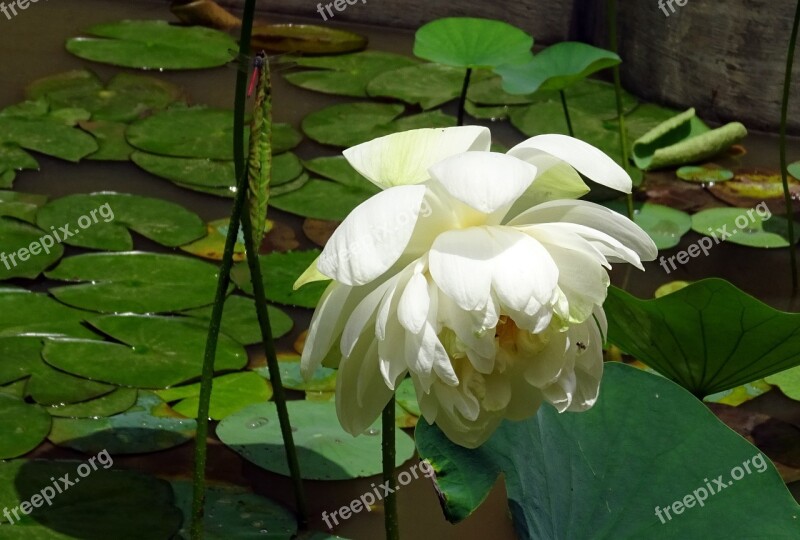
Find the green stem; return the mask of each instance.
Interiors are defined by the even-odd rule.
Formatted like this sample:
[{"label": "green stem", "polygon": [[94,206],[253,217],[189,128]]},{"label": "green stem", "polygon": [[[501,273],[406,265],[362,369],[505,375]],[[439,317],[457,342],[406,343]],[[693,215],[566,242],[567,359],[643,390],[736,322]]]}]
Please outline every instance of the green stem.
[{"label": "green stem", "polygon": [[798,287],[796,249],[794,231],[794,218],[793,205],[788,183],[787,169],[788,165],[786,153],[787,141],[787,122],[790,97],[791,81],[795,51],[800,23],[800,0],[797,3],[787,59],[781,115],[780,136],[780,162],[787,220],[787,230],[790,246],[789,250],[790,254],[791,278],[793,294],[797,293]]},{"label": "green stem", "polygon": [[246,0],[240,37],[240,68],[237,73],[234,119],[234,152],[236,159],[237,192],[235,197],[222,261],[219,273],[218,281],[204,357],[198,411],[194,461],[192,510],[190,531],[192,540],[201,540],[204,535],[204,512],[206,493],[206,469],[207,463],[210,401],[213,383],[214,365],[224,305],[229,285],[234,252],[245,202],[247,180],[244,163],[244,120],[247,84],[247,58],[249,54],[255,6],[255,0]]},{"label": "green stem", "polygon": [[247,259],[254,291],[255,305],[259,323],[273,391],[274,400],[277,410],[288,464],[293,485],[299,525],[301,530],[306,530],[308,525],[308,514],[304,488],[288,410],[286,403],[285,391],[281,381],[281,375],[269,318],[263,278],[258,257],[259,251],[254,239],[252,222],[248,212],[243,212],[242,217]]},{"label": "green stem", "polygon": [[566,121],[568,129],[569,134],[571,137],[575,137],[572,124],[568,108],[566,96],[564,90],[560,90],[559,92]]},{"label": "green stem", "polygon": [[[396,449],[395,444],[395,396],[394,394],[384,409],[382,415],[382,443],[383,477],[384,485],[391,488],[396,485],[395,476]],[[384,501],[386,540],[399,540],[399,529],[396,493],[388,493]]]},{"label": "green stem", "polygon": [[465,107],[470,80],[472,72],[472,68],[467,68],[462,88],[462,90],[459,102],[458,115],[458,126],[463,126],[464,120]]},{"label": "green stem", "polygon": [[[615,65],[612,70],[616,97],[617,116],[622,160],[622,168],[629,170],[628,140],[623,107],[623,100],[620,70],[620,65]],[[617,0],[608,0],[607,12],[608,18],[609,47],[612,52],[618,53]],[[629,193],[626,198],[628,216],[632,221],[634,218],[634,213],[633,194]]]}]

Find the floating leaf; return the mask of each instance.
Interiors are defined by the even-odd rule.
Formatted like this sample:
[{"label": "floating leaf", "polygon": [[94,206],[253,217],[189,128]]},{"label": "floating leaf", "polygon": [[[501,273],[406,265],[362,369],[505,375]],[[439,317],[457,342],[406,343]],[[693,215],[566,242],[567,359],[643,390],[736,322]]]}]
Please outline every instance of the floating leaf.
[{"label": "floating leaf", "polygon": [[52,234],[60,234],[62,241],[70,245],[87,248],[115,251],[125,251],[133,248],[133,241],[128,228],[145,237],[167,247],[178,247],[205,236],[206,228],[199,216],[179,205],[160,199],[120,193],[94,193],[70,195],[50,202],[40,210],[37,216],[37,225],[46,231],[59,229]]},{"label": "floating leaf", "polygon": [[[314,392],[334,392],[336,388],[337,370],[320,366],[308,380],[302,375],[300,367],[300,355],[279,355],[280,364],[281,380],[283,386],[291,390]],[[254,370],[261,376],[265,378],[270,379],[268,366]]]},{"label": "floating leaf", "polygon": [[[0,116],[0,147],[5,146],[3,158],[6,169],[37,168],[26,157],[13,150],[8,150],[7,146],[11,144],[65,160],[75,162],[97,151],[99,147],[92,136],[78,129],[68,126],[61,122],[48,118],[28,118],[6,117]],[[20,168],[19,163],[24,163]]]},{"label": "floating leaf", "polygon": [[[214,420],[220,420],[234,414],[251,405],[268,401],[273,396],[272,387],[264,378],[253,372],[242,372],[214,378],[210,406],[209,417]],[[179,401],[173,408],[176,412],[190,418],[196,418],[198,414],[200,390],[200,383],[175,387],[155,392],[160,398],[169,403]]]},{"label": "floating leaf", "polygon": [[[92,325],[120,343],[116,343],[66,338],[55,338],[48,340],[42,354],[47,363],[63,371],[94,380],[131,387],[146,388],[165,388],[201,376],[207,329],[193,322],[173,318],[159,317],[131,316],[100,316],[92,321]],[[247,361],[247,355],[241,345],[224,335],[220,337],[215,366],[216,371],[238,370],[244,367]]]},{"label": "floating leaf", "polygon": [[208,28],[174,26],[165,21],[151,20],[143,21],[128,20],[111,23],[95,25],[87,29],[86,33],[95,37],[78,37],[67,40],[66,47],[69,52],[83,59],[125,67],[148,69],[200,69],[224,65],[233,59],[234,51],[238,49],[236,42],[228,34]]},{"label": "floating leaf", "polygon": [[681,179],[690,182],[705,183],[712,183],[725,182],[734,178],[734,173],[727,169],[721,167],[715,164],[707,164],[699,166],[685,166],[678,169],[675,174]]},{"label": "floating leaf", "polygon": [[56,417],[71,418],[95,418],[108,417],[125,412],[134,406],[138,397],[138,390],[131,388],[119,388],[103,396],[80,403],[65,405],[61,404],[47,408],[47,412],[52,416]]},{"label": "floating leaf", "polygon": [[[327,282],[314,282],[294,291],[293,286],[296,281],[320,254],[320,250],[310,250],[282,253],[274,253],[258,256],[264,279],[267,300],[282,304],[310,308],[315,308],[327,286]],[[250,272],[246,264],[240,263],[233,268],[232,277],[237,286],[249,295],[253,294]]]},{"label": "floating leaf", "polygon": [[304,161],[303,164],[309,171],[334,181],[343,185],[377,193],[382,190],[367,179],[352,167],[348,161],[342,156],[336,156],[334,157],[322,157]]},{"label": "floating leaf", "polygon": [[778,386],[785,395],[793,400],[800,401],[800,368],[795,367],[767,377],[765,379],[767,383]]},{"label": "floating leaf", "polygon": [[630,354],[698,396],[705,396],[733,388],[768,376],[800,364],[800,315],[776,311],[721,279],[707,279],[692,284],[681,290],[655,300],[640,300],[619,289],[611,287],[605,305],[609,321],[608,340]]},{"label": "floating leaf", "polygon": [[542,92],[525,95],[508,93],[502,87],[502,78],[498,76],[493,76],[477,82],[471,80],[467,95],[468,99],[476,105],[487,106],[487,105],[494,106],[504,105],[511,106],[529,104],[541,100],[544,93]]},{"label": "floating leaf", "polygon": [[[243,345],[250,345],[262,343],[262,337],[253,299],[233,295],[226,299],[222,322],[222,331]],[[283,311],[273,306],[267,306],[273,338],[277,339],[289,333],[294,325],[293,320]],[[211,321],[212,306],[184,312],[183,314],[205,321]]]},{"label": "floating leaf", "polygon": [[[772,464],[753,446],[717,419],[708,409],[682,389],[664,379],[618,363],[607,364],[599,399],[592,409],[578,414],[559,414],[549,404],[541,407],[536,417],[522,422],[504,422],[487,443],[475,450],[464,449],[447,440],[438,429],[420,421],[415,434],[420,455],[432,463],[447,517],[452,521],[464,520],[486,498],[501,472],[505,478],[511,512],[517,535],[522,539],[593,538],[638,538],[755,537],[790,538],[796,534],[799,509]],[[728,492],[721,494],[706,479],[719,478]],[[623,418],[642,429],[625,429],[619,422]],[[576,512],[575,508],[590,508],[596,511]]]},{"label": "floating leaf", "polygon": [[417,60],[396,54],[378,51],[365,51],[356,53],[326,57],[293,57],[286,59],[302,67],[317,68],[311,71],[304,71],[287,74],[285,78],[288,82],[303,88],[320,92],[355,97],[369,97],[367,90],[368,83],[382,73],[404,67],[417,65]]},{"label": "floating leaf", "polygon": [[449,66],[469,68],[488,67],[527,62],[532,56],[533,38],[518,28],[498,20],[462,17],[451,17],[434,20],[420,27],[415,34],[414,53],[418,57]]},{"label": "floating leaf", "polygon": [[38,162],[29,154],[15,144],[8,144],[0,143],[0,188],[10,188],[16,175],[16,171],[27,169],[34,170],[39,168]]},{"label": "floating leaf", "polygon": [[342,221],[359,205],[374,195],[374,191],[349,187],[335,182],[312,179],[301,188],[282,195],[273,197],[269,202],[272,207],[308,218]]},{"label": "floating leaf", "polygon": [[397,403],[405,410],[417,417],[421,417],[421,412],[418,401],[416,396],[416,392],[411,379],[405,378],[397,388],[396,395]]},{"label": "floating leaf", "polygon": [[263,49],[270,52],[287,52],[294,53],[327,54],[345,53],[362,49],[366,47],[367,39],[355,33],[333,28],[316,25],[300,24],[281,24],[259,25],[254,26],[251,44],[256,49]]},{"label": "floating leaf", "polygon": [[763,380],[759,380],[728,390],[704,397],[704,402],[718,403],[735,407],[753,399],[770,391],[773,388]]},{"label": "floating leaf", "polygon": [[432,63],[427,63],[384,72],[372,79],[367,87],[368,94],[373,97],[386,97],[398,99],[413,105],[419,105],[425,110],[435,108],[459,97],[463,86],[464,74],[463,69]]},{"label": "floating leaf", "polygon": [[[192,243],[181,246],[181,250],[207,259],[220,261],[223,259],[224,249],[230,222],[229,219],[224,218],[207,224],[207,236]],[[234,249],[233,262],[245,261],[246,257],[246,249],[241,228]]]},{"label": "floating leaf", "polygon": [[[786,215],[786,210],[782,178],[779,170],[755,168],[734,169],[734,177],[731,181],[720,184],[715,184],[708,187],[708,191],[715,197],[730,205],[747,208],[752,207],[763,201],[773,214]],[[792,202],[793,211],[800,210],[800,181],[788,177],[788,184]]]},{"label": "floating leaf", "polygon": [[35,293],[20,289],[5,289],[0,292],[0,336],[37,335],[58,335],[82,338],[91,338],[97,335],[84,327],[82,323],[89,314],[64,305],[43,294]]},{"label": "floating leaf", "polygon": [[[34,279],[54,263],[60,259],[64,251],[63,245],[59,244],[47,233],[38,228],[23,222],[5,218],[0,218],[0,280],[23,277],[23,278]],[[50,240],[42,241],[46,235]]]},{"label": "floating leaf", "polygon": [[765,225],[771,220],[782,221],[780,217],[769,214],[763,215],[761,209],[719,208],[710,208],[697,213],[692,216],[692,229],[700,234],[712,237],[717,241],[725,241],[750,247],[771,248],[784,248],[790,245],[784,236],[775,232],[766,231]]},{"label": "floating leaf", "polygon": [[56,445],[73,449],[88,454],[96,454],[105,450],[110,454],[119,455],[154,452],[168,449],[183,444],[195,436],[196,420],[175,417],[159,397],[150,392],[140,391],[136,405],[124,413],[105,418],[78,419],[66,418],[54,418],[52,430],[48,438]]},{"label": "floating leaf", "polygon": [[[169,109],[133,123],[127,131],[128,142],[133,146],[146,152],[167,156],[221,160],[233,160],[233,113],[229,110],[198,107]],[[273,127],[273,153],[277,154],[290,150],[299,144],[301,137],[289,124],[275,123]]]},{"label": "floating leaf", "polygon": [[[686,213],[666,206],[651,203],[635,204],[634,222],[642,228],[651,238],[659,250],[670,249],[678,245],[681,239],[692,227],[692,217]],[[603,204],[623,215],[627,215],[627,210],[623,202],[616,201]]]},{"label": "floating leaf", "polygon": [[134,150],[127,142],[125,135],[128,125],[120,122],[113,122],[101,120],[79,122],[79,126],[84,130],[92,134],[95,138],[100,149],[86,158],[94,160],[119,161],[128,161]]},{"label": "floating leaf", "polygon": [[28,404],[21,400],[4,394],[0,394],[0,432],[4,434],[0,440],[0,459],[10,459],[19,457],[38,447],[50,431],[51,425],[51,418],[41,406]]},{"label": "floating leaf", "polygon": [[[303,478],[311,480],[342,480],[377,475],[382,470],[380,449],[381,445],[379,422],[360,437],[354,437],[343,430],[339,424],[334,404],[329,402],[289,401],[287,404],[292,421],[295,443],[298,449],[298,457]],[[217,428],[217,436],[229,447],[254,464],[269,471],[284,475],[289,475],[275,403],[269,402],[251,406],[223,420]],[[413,440],[403,433],[397,433],[396,442],[397,453],[395,465],[400,466],[413,456],[414,450]]]},{"label": "floating leaf", "polygon": [[161,313],[179,311],[213,304],[217,281],[218,268],[209,263],[184,256],[137,252],[124,252],[111,254],[85,254],[66,258],[54,269],[46,274],[49,279],[85,283],[52,288],[50,292],[62,302],[79,308],[107,313]]}]

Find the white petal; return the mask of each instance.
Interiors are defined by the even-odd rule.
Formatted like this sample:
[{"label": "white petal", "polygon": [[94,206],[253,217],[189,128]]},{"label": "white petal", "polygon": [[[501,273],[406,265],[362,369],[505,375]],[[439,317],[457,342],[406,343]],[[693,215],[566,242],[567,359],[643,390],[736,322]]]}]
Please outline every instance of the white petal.
[{"label": "white petal", "polygon": [[370,322],[375,320],[376,312],[382,300],[387,292],[394,287],[398,280],[399,276],[398,274],[379,286],[365,297],[348,316],[348,312],[342,312],[337,316],[347,319],[347,323],[344,327],[341,340],[341,352],[343,356],[348,357],[352,354],[353,349],[367,327],[370,340],[375,336],[372,333],[374,326],[368,326]]},{"label": "white petal", "polygon": [[419,184],[429,180],[429,168],[436,163],[450,156],[472,150],[489,152],[491,136],[488,128],[477,126],[465,126],[461,127],[411,130],[382,137],[361,144],[344,151],[344,156],[356,170],[378,186],[385,189],[393,186]]},{"label": "white petal", "polygon": [[396,263],[403,253],[412,236],[426,191],[425,186],[401,186],[384,191],[372,197],[357,207],[336,230],[326,245],[319,260],[318,268],[321,273],[347,285],[362,285],[375,279]]},{"label": "white petal", "polygon": [[508,211],[503,222],[507,221],[512,218],[536,205],[553,200],[564,199],[577,199],[588,193],[590,190],[576,170],[563,161],[548,154],[536,153],[534,158],[527,161],[537,167],[538,173],[533,183]]},{"label": "white petal", "polygon": [[313,315],[301,358],[301,368],[303,376],[308,380],[319,367],[333,345],[336,339],[340,336],[345,324],[345,318],[341,316],[342,311],[346,312],[357,304],[360,295],[354,294],[354,288],[334,282],[330,284],[324,293]]},{"label": "white petal", "polygon": [[394,392],[385,385],[381,375],[377,358],[377,342],[373,339],[366,347],[364,342],[360,343],[352,357],[342,359],[337,379],[337,387],[335,395],[337,411],[340,423],[345,430],[355,436],[360,435],[375,422],[390,399]]},{"label": "white petal", "polygon": [[451,196],[484,214],[491,214],[499,210],[507,210],[526,190],[532,184],[537,173],[536,168],[526,162],[507,155],[487,152],[468,152],[445,159],[430,168],[431,176],[439,182]]},{"label": "white petal", "polygon": [[411,278],[405,287],[398,306],[398,319],[400,324],[409,331],[416,334],[420,332],[427,321],[431,300],[428,294],[428,284],[424,276],[419,273],[415,273]]},{"label": "white petal", "polygon": [[547,134],[533,137],[519,144],[507,153],[532,163],[539,152],[544,152],[565,161],[585,176],[600,184],[630,194],[632,187],[632,181],[627,172],[611,158],[600,150],[585,142],[565,135],[555,134]]},{"label": "white petal", "polygon": [[485,227],[445,232],[435,240],[429,255],[430,272],[438,287],[462,309],[472,311],[484,308],[488,303],[492,282],[492,258],[494,254],[494,242]]}]

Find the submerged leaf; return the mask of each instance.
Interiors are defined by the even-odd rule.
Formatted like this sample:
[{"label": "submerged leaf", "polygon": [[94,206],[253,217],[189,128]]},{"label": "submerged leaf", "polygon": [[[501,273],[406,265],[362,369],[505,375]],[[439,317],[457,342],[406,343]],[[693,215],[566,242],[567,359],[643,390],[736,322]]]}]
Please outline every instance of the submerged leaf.
[{"label": "submerged leaf", "polygon": [[270,52],[309,53],[310,54],[330,54],[345,53],[363,49],[367,44],[367,39],[361,35],[335,28],[304,24],[269,24],[269,25],[254,25],[251,43],[254,49],[263,49]]}]

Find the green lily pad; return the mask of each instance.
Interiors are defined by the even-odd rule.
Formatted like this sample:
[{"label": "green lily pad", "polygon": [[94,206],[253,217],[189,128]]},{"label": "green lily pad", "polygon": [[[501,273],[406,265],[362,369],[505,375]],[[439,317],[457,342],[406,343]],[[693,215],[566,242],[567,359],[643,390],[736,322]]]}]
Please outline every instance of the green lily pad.
[{"label": "green lily pad", "polygon": [[136,405],[123,413],[105,418],[90,419],[54,418],[52,430],[48,438],[52,443],[88,454],[96,454],[104,450],[113,455],[121,455],[154,452],[176,447],[192,439],[195,435],[196,420],[176,417],[159,397],[150,392],[139,391]]},{"label": "green lily pad", "polygon": [[518,28],[498,20],[463,17],[451,17],[434,20],[420,27],[415,34],[414,54],[420,58],[450,66],[467,68],[488,67],[527,62],[532,56],[533,38]]},{"label": "green lily pad", "polygon": [[[310,283],[294,292],[293,286],[296,281],[320,254],[320,250],[310,250],[281,253],[274,253],[258,256],[263,276],[267,300],[281,304],[301,307],[312,308],[316,306],[328,284],[327,282],[318,282]],[[249,269],[246,263],[238,263],[232,271],[232,278],[235,284],[248,295],[252,295],[253,291]]]},{"label": "green lily pad", "polygon": [[285,194],[272,197],[269,202],[272,207],[307,218],[338,221],[342,221],[359,205],[374,195],[374,191],[355,188],[330,181],[312,179],[301,188]]},{"label": "green lily pad", "polygon": [[317,68],[313,70],[290,73],[284,76],[287,81],[297,86],[307,89],[325,93],[355,97],[368,97],[367,88],[368,83],[382,73],[399,68],[416,65],[418,61],[401,55],[378,51],[364,51],[359,53],[322,57],[291,57],[286,59],[302,67]]},{"label": "green lily pad", "polygon": [[[337,370],[321,366],[317,370],[308,381],[301,374],[299,354],[290,356],[280,356],[280,369],[282,386],[291,390],[313,392],[334,392],[336,388]],[[259,375],[270,380],[269,367],[263,367],[255,370]]]},{"label": "green lily pad", "polygon": [[562,42],[550,46],[534,56],[529,62],[522,64],[507,64],[494,70],[503,78],[503,90],[513,94],[529,94],[538,90],[564,90],[579,81],[601,70],[616,66],[621,63],[620,57],[614,52],[602,49],[580,42]]},{"label": "green lily pad", "polygon": [[[251,345],[261,343],[262,337],[253,299],[233,295],[226,299],[222,322],[222,331],[243,345]],[[290,316],[276,307],[269,305],[267,307],[273,337],[277,339],[289,333],[295,324]],[[213,307],[209,306],[185,312],[182,314],[205,321],[210,321]]]},{"label": "green lily pad", "polygon": [[40,210],[37,216],[37,225],[44,230],[57,230],[65,243],[79,247],[116,251],[125,251],[133,248],[133,240],[128,229],[167,247],[178,247],[205,236],[206,228],[199,216],[179,205],[160,199],[119,193],[72,194],[50,202]]},{"label": "green lily pad", "polygon": [[0,441],[0,459],[10,459],[22,456],[37,447],[47,436],[51,427],[51,418],[40,405],[30,405],[19,399],[0,393],[0,431],[4,434]]},{"label": "green lily pad", "polygon": [[[297,520],[291,512],[277,503],[236,486],[209,485],[206,491],[206,510],[204,516],[204,537],[208,540],[241,540],[255,538],[262,538],[272,540],[284,540],[295,537],[297,530]],[[185,526],[177,534],[177,540],[190,540],[189,527],[192,503],[192,483],[187,481],[176,481],[172,483],[178,505],[183,509]]]},{"label": "green lily pad", "polygon": [[[123,315],[98,317],[92,321],[92,326],[120,342],[116,343],[66,338],[52,338],[46,343],[42,356],[48,364],[63,371],[94,380],[130,387],[160,389],[179,384],[200,376],[205,348],[207,329],[192,322],[174,318]],[[218,346],[215,368],[218,372],[242,369],[246,364],[248,356],[242,346],[223,334]]]},{"label": "green lily pad", "polygon": [[[343,430],[338,421],[334,404],[330,402],[290,401],[287,404],[290,414],[302,477],[309,480],[341,480],[372,476],[381,473],[381,440],[379,422],[360,437],[354,437]],[[266,470],[284,475],[289,475],[275,403],[269,402],[251,406],[223,420],[217,428],[217,435],[223,443],[249,461]],[[409,436],[401,432],[396,434],[397,466],[403,465],[414,454],[414,444]]]},{"label": "green lily pad", "polygon": [[[210,407],[209,417],[214,420],[221,420],[251,405],[268,401],[273,393],[271,385],[264,378],[253,372],[242,372],[222,376],[214,379]],[[171,407],[176,412],[190,418],[196,418],[199,410],[200,383],[190,385],[180,386],[154,392],[167,403],[179,402]]]},{"label": "green lily pad", "polygon": [[[651,203],[635,204],[634,222],[642,228],[651,238],[659,250],[671,249],[679,244],[681,239],[692,227],[692,217],[685,212],[662,205]],[[627,215],[626,205],[618,200],[610,203],[603,204],[623,215]]]},{"label": "green lily pad", "polygon": [[[759,450],[717,419],[704,405],[670,381],[618,363],[607,364],[599,399],[591,410],[577,414],[558,414],[554,408],[545,404],[534,418],[520,422],[504,422],[486,444],[472,451],[452,444],[438,429],[420,421],[415,435],[420,454],[433,465],[446,516],[452,521],[464,520],[486,498],[501,472],[504,476],[512,519],[520,539],[601,538],[792,538],[796,533],[800,510],[772,464]],[[619,424],[621,418],[640,428],[627,430]]]},{"label": "green lily pad", "polygon": [[[14,145],[64,160],[75,162],[97,151],[99,147],[94,138],[89,134],[51,118],[32,118],[0,116],[0,146]],[[28,158],[12,150],[4,149],[3,161],[12,165],[6,164],[5,169],[35,168]],[[21,168],[18,163],[24,163]]]},{"label": "green lily pad", "polygon": [[[62,257],[64,250],[62,245],[54,242],[49,234],[38,228],[23,222],[5,218],[0,218],[0,280],[19,278],[35,279],[46,269]],[[50,242],[41,240],[46,236],[50,238]]]},{"label": "green lily pad", "polygon": [[128,125],[123,123],[100,120],[86,121],[79,122],[79,126],[84,130],[92,134],[95,138],[100,149],[86,158],[93,160],[118,161],[128,161],[134,150],[127,142],[125,135]]},{"label": "green lily pad", "polygon": [[163,80],[139,74],[119,73],[105,86],[95,74],[85,70],[77,70],[58,74],[34,81],[26,89],[26,99],[45,99],[52,109],[77,108],[88,111],[93,121],[103,121],[115,123],[128,123],[142,116],[165,108],[172,103],[181,99],[183,94],[180,88]]},{"label": "green lily pad", "polygon": [[41,405],[63,405],[84,402],[110,393],[114,390],[113,386],[74,376],[55,369],[43,361],[41,355],[43,345],[41,337],[16,336],[0,338],[0,384],[5,384],[27,378],[25,394]]},{"label": "green lily pad", "polygon": [[36,335],[45,336],[52,335],[67,336],[79,338],[91,338],[97,336],[81,324],[90,314],[61,304],[45,294],[35,293],[22,289],[5,289],[0,292],[0,337],[24,335]]},{"label": "green lily pad", "polygon": [[343,185],[375,193],[381,192],[380,188],[371,182],[352,167],[348,161],[342,156],[335,156],[333,157],[322,157],[304,161],[303,164],[307,170]]},{"label": "green lily pad", "polygon": [[726,390],[772,375],[800,364],[800,315],[776,311],[721,279],[706,279],[692,284],[676,292],[655,300],[640,300],[617,288],[611,286],[605,307],[609,322],[608,341],[700,397]]},{"label": "green lily pad", "polygon": [[39,166],[37,161],[29,154],[15,144],[6,144],[0,143],[0,188],[8,188],[12,187],[17,171],[25,169],[36,170]]},{"label": "green lily pad", "polygon": [[477,105],[473,102],[468,100],[465,104],[465,111],[474,118],[484,120],[498,121],[505,120],[508,118],[512,110],[522,107],[520,106],[508,106],[504,105],[492,106],[494,105],[486,106]]},{"label": "green lily pad", "polygon": [[43,195],[22,193],[11,191],[0,191],[0,216],[8,216],[31,224],[35,224],[35,217],[40,207],[47,203],[48,197]]},{"label": "green lily pad", "polygon": [[85,283],[52,288],[49,292],[62,302],[79,308],[106,313],[162,313],[179,311],[213,304],[217,283],[218,268],[207,262],[183,256],[138,252],[108,253],[78,255],[64,259],[56,268],[46,274],[49,279]]},{"label": "green lily pad", "polygon": [[782,219],[778,216],[763,216],[754,209],[747,210],[739,208],[712,208],[698,212],[692,216],[692,229],[699,234],[712,237],[716,240],[752,247],[767,248],[784,248],[790,245],[786,238],[776,232],[767,231],[766,227],[769,222],[776,222]]},{"label": "green lily pad", "polygon": [[368,94],[373,97],[386,97],[398,99],[413,105],[419,105],[425,110],[435,108],[459,97],[461,92],[465,75],[463,69],[456,68],[440,64],[428,63],[384,72],[371,80],[367,87]]},{"label": "green lily pad", "polygon": [[[127,131],[128,142],[137,149],[154,154],[177,157],[200,158],[219,160],[233,160],[233,112],[228,110],[199,107],[179,107],[164,111],[133,123]],[[276,155],[294,148],[301,140],[300,134],[287,124],[275,123],[273,127],[272,151]]]},{"label": "green lily pad", "polygon": [[79,403],[64,405],[58,405],[47,408],[47,412],[52,416],[66,418],[95,418],[108,417],[122,413],[128,410],[134,406],[138,398],[138,390],[131,388],[119,388],[103,396]]},{"label": "green lily pad", "polygon": [[[0,525],[4,540],[55,540],[112,538],[122,540],[139,540],[145,538],[171,538],[181,526],[181,512],[174,506],[172,491],[168,483],[146,474],[130,470],[117,470],[107,468],[106,453],[92,461],[93,466],[76,461],[18,460],[0,464],[0,506],[10,509],[17,509],[25,503],[32,511],[29,517],[19,513],[20,520],[11,525],[3,517]],[[62,478],[69,479],[73,485],[59,493],[53,486],[63,486]],[[42,492],[54,494],[47,505]],[[87,476],[79,476],[85,473],[87,466],[90,472]],[[30,508],[32,502],[37,502],[39,506]]]},{"label": "green lily pad", "polygon": [[412,379],[405,378],[398,386],[396,392],[396,399],[398,404],[404,409],[413,415],[419,417],[422,415],[417,398],[415,389],[411,380]]},{"label": "green lily pad", "polygon": [[767,383],[778,386],[785,395],[793,400],[800,401],[800,368],[795,367],[764,378]]},{"label": "green lily pad", "polygon": [[467,97],[474,105],[487,106],[496,106],[503,105],[507,106],[526,105],[540,100],[544,92],[533,93],[526,95],[507,93],[502,87],[502,78],[498,76],[493,76],[480,81],[475,81],[471,82],[468,90]]},{"label": "green lily pad", "polygon": [[712,183],[725,182],[734,178],[734,172],[714,164],[706,164],[701,166],[685,166],[678,169],[675,174],[681,179],[690,182],[705,183]]},{"label": "green lily pad", "polygon": [[150,20],[144,21],[127,20],[112,23],[95,25],[87,29],[86,33],[95,37],[78,37],[67,40],[66,47],[69,52],[83,59],[125,67],[147,69],[199,69],[221,66],[232,60],[237,49],[236,41],[224,32],[198,26],[188,27],[174,26],[165,21]]}]

